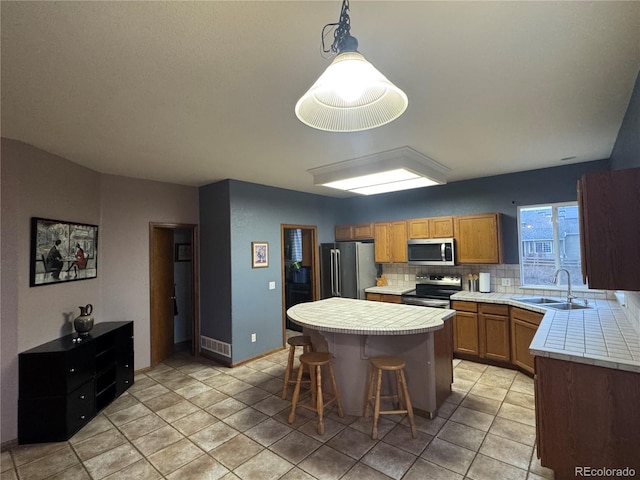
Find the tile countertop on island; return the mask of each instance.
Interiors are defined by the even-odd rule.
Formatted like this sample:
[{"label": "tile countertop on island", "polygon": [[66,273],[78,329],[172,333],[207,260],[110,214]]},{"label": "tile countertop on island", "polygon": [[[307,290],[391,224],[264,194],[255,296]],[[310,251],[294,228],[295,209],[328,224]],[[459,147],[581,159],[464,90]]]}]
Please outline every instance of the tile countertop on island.
[{"label": "tile countertop on island", "polygon": [[443,328],[445,320],[451,318],[455,315],[455,311],[448,309],[439,309],[426,307],[343,298],[333,297],[328,299],[302,303],[290,307],[287,311],[288,318],[299,325],[321,331],[358,335],[407,335],[431,332]]},{"label": "tile countertop on island", "polygon": [[451,300],[506,304],[545,314],[530,347],[530,353],[535,356],[542,356],[569,361],[640,373],[640,334],[635,331],[623,308],[614,300],[590,300],[590,308],[573,310],[555,310],[538,305],[532,305],[518,301],[518,297],[525,298],[532,295],[519,295],[500,293],[484,293],[464,291],[453,295]]},{"label": "tile countertop on island", "polygon": [[417,287],[413,286],[411,287],[391,285],[385,286],[379,286],[369,287],[365,289],[366,293],[391,294],[392,295],[402,295],[411,291]]}]

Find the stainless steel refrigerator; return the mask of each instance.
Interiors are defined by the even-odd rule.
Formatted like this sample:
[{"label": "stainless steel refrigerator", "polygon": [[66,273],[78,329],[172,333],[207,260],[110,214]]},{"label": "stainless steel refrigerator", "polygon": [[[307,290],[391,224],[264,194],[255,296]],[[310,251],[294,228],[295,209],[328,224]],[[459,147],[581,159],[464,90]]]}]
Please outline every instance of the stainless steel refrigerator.
[{"label": "stainless steel refrigerator", "polygon": [[340,297],[359,299],[366,299],[365,289],[376,285],[376,269],[373,243],[353,242],[339,242],[320,245],[320,266],[321,298]]}]

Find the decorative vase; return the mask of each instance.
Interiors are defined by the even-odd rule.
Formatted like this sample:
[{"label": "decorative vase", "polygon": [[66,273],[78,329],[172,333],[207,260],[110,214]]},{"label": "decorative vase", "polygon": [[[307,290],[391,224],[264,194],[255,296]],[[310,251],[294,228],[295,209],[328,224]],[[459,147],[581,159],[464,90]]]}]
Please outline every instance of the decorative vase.
[{"label": "decorative vase", "polygon": [[94,319],[91,315],[93,307],[90,303],[85,306],[79,306],[80,310],[80,316],[74,319],[74,327],[79,336],[83,337],[88,335],[94,324]]}]

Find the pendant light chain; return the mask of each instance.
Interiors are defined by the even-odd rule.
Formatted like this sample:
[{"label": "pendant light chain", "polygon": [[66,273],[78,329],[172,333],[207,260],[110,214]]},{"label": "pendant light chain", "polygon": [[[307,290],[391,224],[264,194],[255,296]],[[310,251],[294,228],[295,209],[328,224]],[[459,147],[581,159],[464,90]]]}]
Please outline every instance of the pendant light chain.
[{"label": "pendant light chain", "polygon": [[338,28],[334,32],[334,41],[331,46],[331,50],[335,53],[340,53],[342,50],[342,46],[346,38],[350,37],[350,28],[349,5],[349,0],[343,0],[343,2],[340,16]]},{"label": "pendant light chain", "polygon": [[[322,30],[322,48],[324,53],[328,53],[332,52],[336,54],[340,53],[343,49],[346,40],[351,37],[350,32],[349,1],[350,0],[343,0],[340,17],[338,23],[330,23],[324,26]],[[328,49],[325,45],[326,29],[336,27],[334,31],[334,39],[330,47]]]}]

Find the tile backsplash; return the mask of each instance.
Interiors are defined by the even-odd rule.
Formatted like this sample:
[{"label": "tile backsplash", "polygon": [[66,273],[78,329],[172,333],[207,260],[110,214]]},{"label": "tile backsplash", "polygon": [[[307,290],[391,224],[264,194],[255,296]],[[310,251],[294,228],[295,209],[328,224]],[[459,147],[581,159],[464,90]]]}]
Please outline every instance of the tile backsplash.
[{"label": "tile backsplash", "polygon": [[[520,280],[520,268],[518,264],[481,265],[474,265],[470,264],[454,266],[417,267],[404,264],[382,264],[383,273],[390,285],[405,286],[413,286],[416,282],[416,276],[431,274],[454,274],[461,275],[463,280],[463,290],[469,290],[467,283],[467,274],[490,273],[490,291],[498,293],[511,293],[515,295],[560,296],[566,294],[566,288],[522,288]],[[614,298],[610,295],[605,291],[599,291],[574,288],[574,293],[578,298],[601,299]],[[507,284],[503,286],[503,278]]]}]

